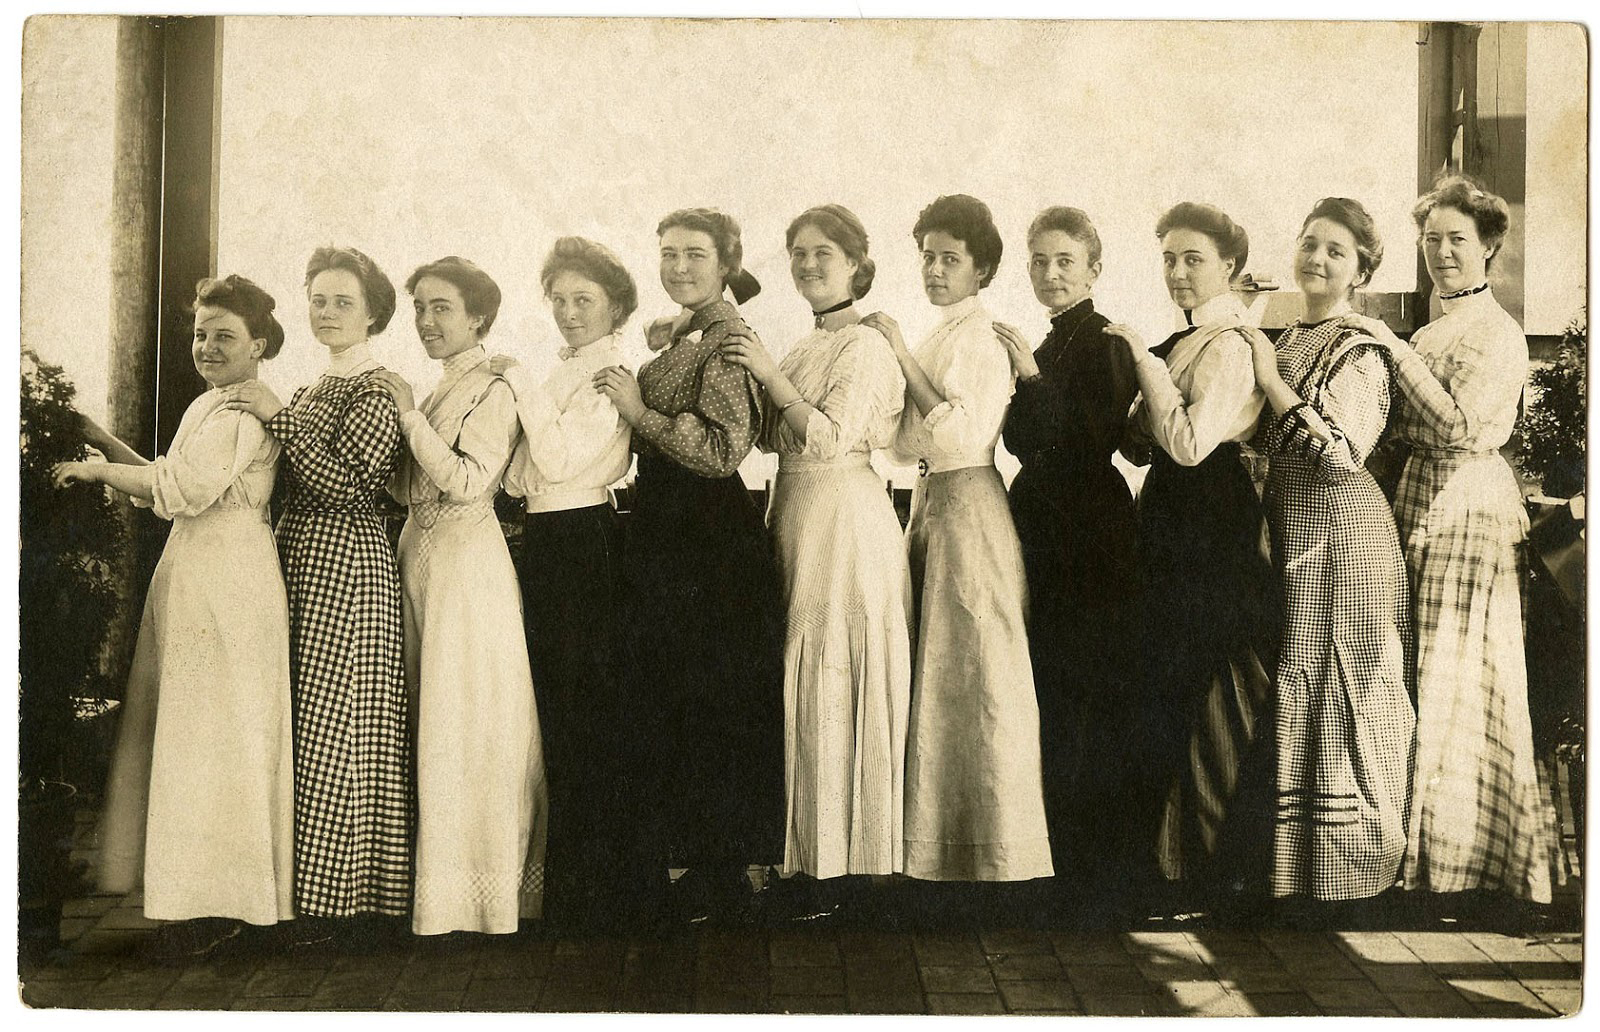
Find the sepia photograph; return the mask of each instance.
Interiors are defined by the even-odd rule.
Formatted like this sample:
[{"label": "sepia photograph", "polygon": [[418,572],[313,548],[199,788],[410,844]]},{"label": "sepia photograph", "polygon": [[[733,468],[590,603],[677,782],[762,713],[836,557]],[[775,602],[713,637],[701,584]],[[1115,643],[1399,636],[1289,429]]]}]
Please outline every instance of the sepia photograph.
[{"label": "sepia photograph", "polygon": [[20,454],[17,480],[17,1011],[537,1012],[567,1014],[1557,1017],[1582,1008],[1586,837],[1586,503],[1590,37],[1573,21],[1051,20],[975,18],[40,13],[20,19]]}]

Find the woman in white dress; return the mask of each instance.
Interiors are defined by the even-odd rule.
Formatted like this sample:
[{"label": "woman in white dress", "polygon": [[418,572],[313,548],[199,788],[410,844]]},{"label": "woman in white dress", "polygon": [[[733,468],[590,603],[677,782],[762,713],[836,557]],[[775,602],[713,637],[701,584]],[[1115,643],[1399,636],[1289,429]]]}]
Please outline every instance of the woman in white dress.
[{"label": "woman in white dress", "polygon": [[898,517],[869,457],[892,440],[904,402],[905,380],[884,336],[863,324],[854,303],[870,289],[874,273],[865,230],[851,211],[831,204],[807,210],[792,222],[785,237],[796,289],[811,307],[815,328],[777,364],[750,329],[735,330],[723,346],[724,356],[750,370],[765,391],[765,420],[759,447],[779,455],[779,469],[768,517],[784,581],[787,610],[785,665],[786,842],[783,872],[821,879],[899,872],[902,868],[905,745],[910,701],[909,582]]},{"label": "woman in white dress", "polygon": [[415,728],[418,816],[413,931],[423,936],[461,930],[496,934],[516,932],[519,917],[537,917],[544,836],[545,785],[538,719],[522,625],[519,583],[492,504],[520,433],[512,390],[492,372],[481,342],[499,312],[500,288],[472,263],[453,256],[419,267],[408,280],[419,336],[428,355],[443,365],[442,378],[419,408],[406,381],[389,371],[377,375],[396,403],[410,455],[391,485],[391,493],[410,508],[398,547],[405,621],[406,668]]},{"label": "woman in white dress", "polygon": [[986,204],[963,194],[941,197],[923,210],[914,227],[926,295],[939,310],[939,324],[915,352],[908,351],[896,322],[879,312],[863,321],[886,336],[907,380],[907,399],[892,450],[900,461],[922,463],[907,538],[918,625],[907,762],[904,872],[915,878],[937,881],[1015,881],[1046,877],[1053,873],[1042,791],[1038,712],[1025,627],[1026,588],[1020,548],[994,453],[1014,385],[1013,366],[978,292],[992,280],[1003,245]]},{"label": "woman in white dress", "polygon": [[144,912],[149,919],[190,922],[162,929],[168,950],[197,955],[240,932],[240,922],[267,926],[293,917],[293,766],[287,600],[267,508],[275,477],[279,447],[255,416],[223,408],[231,385],[254,379],[260,362],[277,354],[285,339],[270,296],[251,281],[232,275],[198,284],[192,352],[196,368],[211,387],[188,407],[166,455],[149,461],[87,419],[90,442],[106,454],[108,463],[64,463],[55,472],[57,486],[77,482],[106,484],[173,524],[146,599],[108,783],[99,876],[102,891],[124,893],[144,885]]}]

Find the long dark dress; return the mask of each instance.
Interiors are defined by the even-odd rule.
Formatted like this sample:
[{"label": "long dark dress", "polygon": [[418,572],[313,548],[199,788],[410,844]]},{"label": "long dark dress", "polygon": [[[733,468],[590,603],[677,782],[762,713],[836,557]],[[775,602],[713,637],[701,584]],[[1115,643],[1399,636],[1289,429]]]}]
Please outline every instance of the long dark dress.
[{"label": "long dark dress", "polygon": [[1119,805],[1131,744],[1126,736],[1132,662],[1136,653],[1136,514],[1129,485],[1110,459],[1125,434],[1130,406],[1138,389],[1133,364],[1122,341],[1101,332],[1109,321],[1086,299],[1052,318],[1050,332],[1034,354],[1041,375],[1018,383],[1003,429],[1006,446],[1022,463],[1010,489],[1010,506],[1021,544],[1029,591],[1029,643],[1039,710],[1045,794],[1054,866],[1058,876],[1080,877],[1126,868],[1125,822]]},{"label": "long dark dress", "polygon": [[[1157,446],[1138,502],[1143,621],[1140,744],[1146,758],[1139,818],[1147,823],[1155,806],[1157,860],[1165,877],[1187,879],[1204,888],[1245,883],[1263,889],[1270,846],[1270,755],[1263,755],[1271,726],[1270,668],[1261,661],[1273,653],[1280,616],[1273,572],[1262,548],[1263,509],[1235,438],[1200,448],[1193,465],[1181,464]],[[1187,330],[1151,350],[1166,361]],[[1240,341],[1211,340],[1205,347],[1249,347]],[[1229,375],[1250,375],[1247,349],[1242,368]],[[1242,786],[1260,797],[1238,798]]]},{"label": "long dark dress", "polygon": [[779,575],[762,514],[736,472],[761,428],[760,398],[753,378],[717,353],[728,332],[745,325],[733,305],[720,300],[700,309],[670,347],[639,371],[639,385],[648,411],[632,437],[639,458],[635,498],[625,544],[631,692],[637,718],[635,767],[652,780],[650,822],[663,859],[679,867],[778,862],[782,855],[784,806],[783,607]]},{"label": "long dark dress", "polygon": [[402,605],[396,558],[373,503],[403,454],[396,406],[370,370],[346,377],[331,375],[295,392],[291,403],[265,424],[285,449],[280,478],[286,504],[276,531],[289,603],[295,728],[295,898],[299,915],[325,917],[406,913],[411,903],[415,790],[404,671]]}]

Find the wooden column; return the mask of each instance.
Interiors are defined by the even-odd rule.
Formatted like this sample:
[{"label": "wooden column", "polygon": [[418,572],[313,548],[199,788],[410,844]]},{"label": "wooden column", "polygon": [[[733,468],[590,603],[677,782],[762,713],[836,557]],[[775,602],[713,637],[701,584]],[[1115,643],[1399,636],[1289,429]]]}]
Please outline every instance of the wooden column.
[{"label": "wooden column", "polygon": [[187,407],[207,387],[193,366],[191,349],[193,325],[189,307],[198,281],[217,272],[217,203],[219,180],[220,86],[222,51],[222,21],[216,17],[166,18],[163,34],[165,113],[160,265],[160,326],[156,396],[157,442],[162,451],[170,442]]}]

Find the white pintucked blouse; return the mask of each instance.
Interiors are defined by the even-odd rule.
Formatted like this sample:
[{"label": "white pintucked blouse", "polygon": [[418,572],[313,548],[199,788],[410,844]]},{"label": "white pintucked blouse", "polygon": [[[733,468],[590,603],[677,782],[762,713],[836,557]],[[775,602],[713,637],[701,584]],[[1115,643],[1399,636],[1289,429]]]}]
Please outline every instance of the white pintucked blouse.
[{"label": "white pintucked blouse", "polygon": [[564,358],[542,383],[536,384],[524,368],[515,365],[504,373],[516,396],[516,408],[523,432],[503,481],[508,494],[525,498],[528,513],[558,511],[607,503],[608,487],[625,477],[631,461],[630,445],[631,431],[607,396],[593,389],[593,376],[603,367],[624,364],[619,334],[613,334],[573,351],[563,350]]},{"label": "white pintucked blouse", "polygon": [[780,364],[780,370],[812,408],[803,442],[768,401],[765,428],[759,442],[762,450],[780,455],[780,469],[810,463],[827,464],[889,446],[895,436],[905,399],[905,381],[886,339],[877,331],[858,322],[835,330],[817,329],[796,343]]},{"label": "white pintucked blouse", "polygon": [[993,329],[994,316],[983,306],[977,294],[940,309],[940,322],[927,338],[912,351],[912,355],[946,400],[924,415],[907,399],[891,451],[897,461],[904,463],[926,460],[929,474],[993,464],[995,451],[1016,381],[1007,351]]}]

